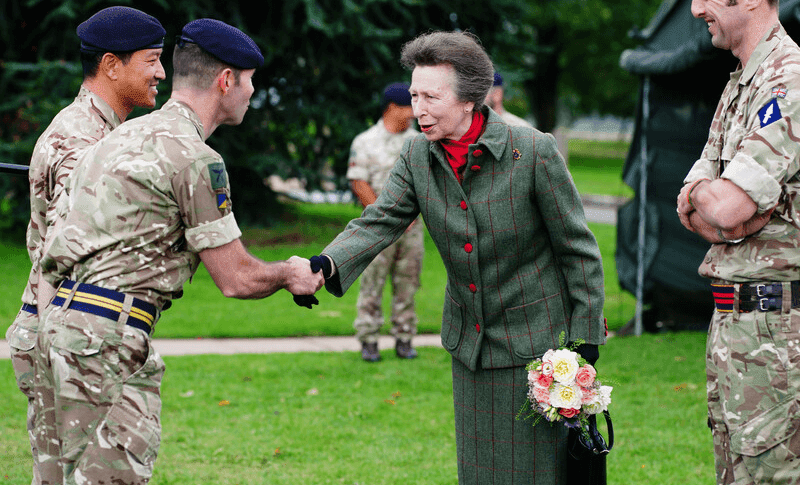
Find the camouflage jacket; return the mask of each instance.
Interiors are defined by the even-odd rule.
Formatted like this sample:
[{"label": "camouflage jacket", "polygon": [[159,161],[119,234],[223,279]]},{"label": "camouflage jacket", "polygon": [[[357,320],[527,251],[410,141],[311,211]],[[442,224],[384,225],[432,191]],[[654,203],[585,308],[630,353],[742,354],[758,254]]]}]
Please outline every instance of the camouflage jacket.
[{"label": "camouflage jacket", "polygon": [[348,170],[346,175],[348,180],[365,180],[377,195],[379,195],[388,178],[390,171],[399,157],[404,143],[408,139],[414,137],[418,132],[410,127],[401,133],[392,133],[386,130],[382,117],[377,123],[354,138],[351,147]]},{"label": "camouflage jacket", "polygon": [[32,267],[27,285],[22,296],[23,303],[36,305],[38,270],[39,263],[48,229],[53,224],[55,206],[63,192],[66,178],[74,168],[80,154],[121,124],[121,121],[112,108],[101,98],[82,86],[74,101],[59,112],[37,141],[31,158],[29,173],[31,218],[27,231],[27,248]]},{"label": "camouflage jacket", "polygon": [[476,144],[470,146],[463,182],[459,183],[439,142],[431,143],[421,134],[407,141],[382,194],[323,251],[336,263],[337,273],[326,281],[326,290],[339,297],[349,288],[377,254],[400,237],[411,222],[421,214],[447,270],[441,335],[444,348],[471,369],[522,366],[558,345],[562,331],[568,340],[584,339],[589,344],[605,343],[603,266],[597,243],[587,225],[581,200],[553,137],[530,128],[509,126],[494,112],[485,107],[486,127]]},{"label": "camouflage jacket", "polygon": [[224,245],[242,236],[232,212],[227,174],[222,158],[205,143],[203,126],[197,115],[185,104],[171,100],[160,109],[125,123],[90,149],[70,178],[68,203],[58,205],[59,220],[47,244],[41,264],[44,277],[52,284],[67,278],[127,293],[163,308],[171,299],[180,297],[183,285],[197,270],[200,251]]},{"label": "camouflage jacket", "polygon": [[709,139],[699,160],[693,165],[684,182],[690,183],[703,178],[711,179],[722,178],[729,180],[744,190],[757,205],[759,214],[775,207],[775,211],[765,228],[738,244],[713,244],[699,269],[701,275],[713,279],[738,282],[771,280],[782,281],[798,279],[798,258],[800,254],[800,139],[800,125],[794,126],[800,118],[800,48],[786,33],[781,24],[776,24],[759,43],[750,57],[745,68],[733,72],[720,100],[710,128]]}]

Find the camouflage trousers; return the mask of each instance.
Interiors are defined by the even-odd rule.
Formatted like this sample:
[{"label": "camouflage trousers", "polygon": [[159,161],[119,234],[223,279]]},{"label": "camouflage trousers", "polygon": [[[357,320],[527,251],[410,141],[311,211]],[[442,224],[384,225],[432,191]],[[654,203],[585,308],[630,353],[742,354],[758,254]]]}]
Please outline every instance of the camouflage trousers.
[{"label": "camouflage trousers", "polygon": [[800,484],[800,310],[787,308],[788,304],[784,303],[784,311],[739,313],[735,307],[734,312],[715,312],[709,329],[706,354],[708,408],[714,443],[715,465],[718,484]]},{"label": "camouflage trousers", "polygon": [[377,341],[380,329],[385,322],[382,308],[383,290],[389,276],[393,290],[391,309],[392,335],[399,339],[408,340],[416,333],[417,320],[414,298],[420,284],[420,276],[424,253],[423,228],[421,222],[418,218],[405,234],[392,245],[379,254],[360,276],[360,287],[357,303],[357,315],[353,323],[358,341],[371,343]]},{"label": "camouflage trousers", "polygon": [[33,460],[32,473],[33,477],[32,484],[41,484],[37,458],[38,454],[34,439],[33,428],[35,420],[35,412],[33,388],[33,355],[36,351],[35,346],[39,320],[37,315],[21,309],[14,321],[5,334],[11,351],[11,359],[17,385],[28,400],[27,415],[26,423],[30,441]]},{"label": "camouflage trousers", "polygon": [[35,438],[43,484],[93,485],[103,483],[145,484],[150,480],[160,442],[161,382],[164,370],[163,360],[152,347],[150,337],[143,331],[102,317],[51,305],[42,316],[34,363],[35,374],[33,388],[36,406]]}]

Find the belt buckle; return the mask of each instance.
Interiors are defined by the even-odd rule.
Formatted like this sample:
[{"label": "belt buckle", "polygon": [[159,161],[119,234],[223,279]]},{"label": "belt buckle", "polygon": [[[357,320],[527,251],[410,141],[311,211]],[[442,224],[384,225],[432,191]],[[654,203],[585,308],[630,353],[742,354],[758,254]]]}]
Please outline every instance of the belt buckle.
[{"label": "belt buckle", "polygon": [[766,293],[766,286],[768,285],[762,284],[757,284],[756,287],[756,295],[759,297],[763,297],[767,296]]},{"label": "belt buckle", "polygon": [[765,298],[760,298],[758,301],[758,309],[763,312],[765,312],[769,311],[769,298],[763,297]]}]

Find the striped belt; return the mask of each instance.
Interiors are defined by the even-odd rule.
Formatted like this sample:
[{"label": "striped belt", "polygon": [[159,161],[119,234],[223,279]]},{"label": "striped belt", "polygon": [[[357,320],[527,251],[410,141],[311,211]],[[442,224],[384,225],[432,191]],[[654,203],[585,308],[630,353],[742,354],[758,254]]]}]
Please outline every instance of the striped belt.
[{"label": "striped belt", "polygon": [[[785,285],[790,285],[791,293],[791,308],[800,307],[800,281],[793,281],[789,282],[755,283],[739,283],[739,312],[744,313],[755,311],[767,312],[781,310],[783,303],[783,290]],[[711,284],[717,312],[732,312],[734,308],[735,296],[735,285],[719,284]]]},{"label": "striped belt", "polygon": [[[66,279],[59,288],[51,304],[58,306],[63,306],[67,299],[71,298],[67,308],[76,310],[107,318],[119,322],[121,312],[124,313],[126,296],[124,293],[84,283],[78,283]],[[125,324],[142,330],[150,334],[157,318],[158,312],[156,306],[136,298],[129,298],[132,300]],[[72,287],[78,285],[74,292]]]},{"label": "striped belt", "polygon": [[30,313],[37,316],[38,312],[37,308],[35,305],[31,305],[26,303],[24,303],[21,308],[23,312],[24,311]]}]

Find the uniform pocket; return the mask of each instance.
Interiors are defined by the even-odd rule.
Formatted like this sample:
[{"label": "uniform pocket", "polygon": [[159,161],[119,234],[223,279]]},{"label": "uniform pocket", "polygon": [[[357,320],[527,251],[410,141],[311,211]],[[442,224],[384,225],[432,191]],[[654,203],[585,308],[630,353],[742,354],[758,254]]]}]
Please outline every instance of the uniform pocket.
[{"label": "uniform pocket", "polygon": [[790,437],[800,428],[800,403],[795,398],[791,398],[750,419],[737,428],[730,436],[730,445],[732,452],[749,457],[755,457],[770,450]]},{"label": "uniform pocket", "polygon": [[103,338],[94,334],[88,330],[81,330],[70,327],[65,327],[57,332],[52,338],[51,347],[63,350],[76,355],[83,356],[89,356],[98,354],[103,343]]},{"label": "uniform pocket", "polygon": [[130,460],[134,460],[135,464],[145,468],[150,472],[139,475],[150,475],[155,461],[160,444],[161,425],[157,414],[145,413],[129,404],[125,399],[121,399],[111,407],[105,423],[108,443],[121,450],[125,450]]},{"label": "uniform pocket", "polygon": [[[29,351],[34,348],[37,337],[37,330],[35,326],[27,325],[18,318],[8,329],[6,333],[6,339],[10,347],[19,351]],[[38,323],[38,317],[31,315],[34,320]]]},{"label": "uniform pocket", "polygon": [[445,294],[441,335],[443,347],[448,350],[453,350],[457,348],[461,341],[463,335],[464,319],[464,307],[451,297],[449,289],[446,289]]}]

